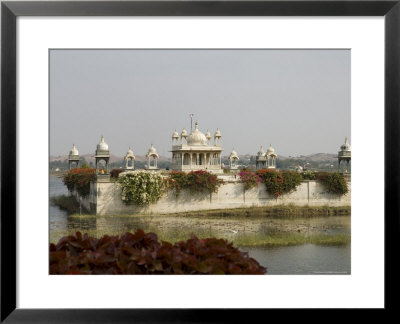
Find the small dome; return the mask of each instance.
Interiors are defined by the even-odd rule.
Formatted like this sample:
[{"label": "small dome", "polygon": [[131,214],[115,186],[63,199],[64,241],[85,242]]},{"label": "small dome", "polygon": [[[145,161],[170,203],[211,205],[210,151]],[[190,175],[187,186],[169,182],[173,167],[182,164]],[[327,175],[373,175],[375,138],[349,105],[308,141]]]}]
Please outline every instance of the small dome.
[{"label": "small dome", "polygon": [[260,146],[260,151],[256,154],[259,156],[264,156],[265,154],[265,153],[262,146]]},{"label": "small dome", "polygon": [[208,129],[205,135],[207,140],[210,140],[212,137],[210,132],[209,131]]},{"label": "small dome", "polygon": [[188,134],[186,130],[187,129],[183,129],[181,133],[181,136],[185,138],[189,135]]},{"label": "small dome", "polygon": [[129,146],[128,152],[127,150],[126,156],[133,156],[133,151]]},{"label": "small dome", "polygon": [[102,134],[101,139],[100,143],[97,146],[97,150],[100,151],[108,151],[109,149],[108,144],[104,142],[104,137]]},{"label": "small dome", "polygon": [[218,128],[214,135],[215,138],[219,138],[222,137],[221,133],[219,129]]},{"label": "small dome", "polygon": [[229,159],[234,158],[238,158],[237,152],[234,150],[234,147],[233,149],[229,156]]},{"label": "small dome", "polygon": [[156,149],[153,145],[152,143],[151,146],[148,151],[148,154],[146,155],[156,155],[158,156]]},{"label": "small dome", "polygon": [[179,139],[179,135],[176,130],[175,130],[173,134],[172,133],[172,138],[175,139]]},{"label": "small dome", "polygon": [[207,145],[207,139],[205,135],[198,129],[198,124],[196,121],[195,125],[195,129],[189,136],[187,141],[188,145]]},{"label": "small dome", "polygon": [[345,143],[341,146],[341,150],[344,151],[351,151],[351,147],[349,143],[348,144],[348,139],[349,138],[345,137]]},{"label": "small dome", "polygon": [[131,148],[129,146],[129,148],[126,154],[125,159],[130,158],[136,159],[135,158],[135,157]]},{"label": "small dome", "polygon": [[79,155],[79,153],[77,149],[73,143],[73,146],[70,152],[69,151],[69,155]]},{"label": "small dome", "polygon": [[275,151],[271,144],[270,145],[270,146],[267,151],[268,155],[269,154],[275,153]]}]

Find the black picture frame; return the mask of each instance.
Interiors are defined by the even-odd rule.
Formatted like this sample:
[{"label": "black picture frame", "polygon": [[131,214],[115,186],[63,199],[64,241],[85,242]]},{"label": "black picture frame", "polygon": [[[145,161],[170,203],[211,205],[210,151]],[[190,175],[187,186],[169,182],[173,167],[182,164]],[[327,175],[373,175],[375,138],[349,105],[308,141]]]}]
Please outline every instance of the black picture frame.
[{"label": "black picture frame", "polygon": [[235,322],[245,314],[248,321],[265,315],[265,309],[252,310],[236,309],[194,310],[190,309],[16,309],[16,274],[16,136],[16,19],[20,16],[385,16],[385,155],[384,159],[385,177],[385,310],[395,310],[397,305],[395,295],[399,280],[392,260],[398,257],[397,241],[400,227],[399,212],[400,201],[399,186],[400,144],[399,140],[400,114],[400,0],[360,1],[324,1],[318,0],[310,1],[263,0],[259,1],[128,1],[121,2],[105,1],[1,1],[1,242],[1,322],[10,323],[138,323],[164,323]]}]

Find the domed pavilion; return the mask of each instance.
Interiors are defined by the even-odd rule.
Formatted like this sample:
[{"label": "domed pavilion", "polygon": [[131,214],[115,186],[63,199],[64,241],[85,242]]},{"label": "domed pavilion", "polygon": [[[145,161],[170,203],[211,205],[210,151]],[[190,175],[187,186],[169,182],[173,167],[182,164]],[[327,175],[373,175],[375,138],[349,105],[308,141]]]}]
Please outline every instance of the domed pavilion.
[{"label": "domed pavilion", "polygon": [[[104,141],[104,137],[102,134],[100,143],[97,146],[95,154],[96,170],[96,174],[98,175],[98,179],[100,174],[109,175],[110,171],[110,164],[109,166],[110,154],[108,144]],[[105,167],[101,166],[102,162],[105,162]]]},{"label": "domed pavilion", "polygon": [[341,149],[338,153],[338,167],[340,172],[346,173],[350,173],[351,171],[351,163],[350,165],[351,159],[351,147],[349,143],[348,144],[348,139],[349,138],[345,137],[345,143],[339,148]]},{"label": "domed pavilion", "polygon": [[230,170],[237,170],[239,165],[238,166],[239,157],[236,151],[233,149],[228,158],[229,160],[230,166]]},{"label": "domed pavilion", "polygon": [[200,132],[198,122],[195,123],[195,128],[189,135],[185,129],[182,130],[180,138],[177,132],[175,131],[172,136],[172,170],[189,172],[190,171],[205,170],[214,173],[222,173],[223,171],[221,165],[221,155],[222,151],[221,142],[222,134],[218,129],[214,135],[214,143],[211,143],[212,136],[208,130],[206,134]]},{"label": "domed pavilion", "polygon": [[152,143],[150,147],[146,156],[147,160],[147,169],[152,170],[158,170],[158,160],[159,156],[155,148]]},{"label": "domed pavilion", "polygon": [[77,149],[75,146],[75,144],[73,144],[73,146],[70,152],[69,151],[68,159],[69,165],[69,169],[70,171],[73,167],[74,164],[76,168],[79,166],[80,159],[78,150]]},{"label": "domed pavilion", "polygon": [[260,150],[257,154],[256,159],[256,169],[275,169],[276,167],[276,161],[277,155],[274,149],[271,144],[269,148],[268,149],[266,153],[261,145]]},{"label": "domed pavilion", "polygon": [[126,160],[125,170],[133,170],[134,168],[134,163],[135,157],[131,148],[129,146],[129,148],[124,158],[125,162]]}]

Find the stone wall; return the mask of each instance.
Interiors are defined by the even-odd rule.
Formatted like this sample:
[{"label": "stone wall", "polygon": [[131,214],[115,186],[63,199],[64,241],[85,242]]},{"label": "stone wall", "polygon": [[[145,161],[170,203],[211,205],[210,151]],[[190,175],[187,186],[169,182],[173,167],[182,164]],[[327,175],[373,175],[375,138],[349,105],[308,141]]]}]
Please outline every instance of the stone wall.
[{"label": "stone wall", "polygon": [[169,192],[162,197],[158,202],[145,207],[141,207],[133,205],[126,205],[121,198],[121,189],[118,183],[110,182],[101,182],[91,183],[91,189],[90,196],[84,200],[84,206],[89,209],[93,213],[99,215],[155,214],[163,214],[201,210],[216,209],[224,209],[283,205],[312,206],[351,206],[351,182],[348,180],[349,192],[345,195],[339,195],[326,192],[322,184],[316,181],[305,181],[300,184],[294,192],[276,198],[266,192],[265,184],[260,184],[256,187],[245,191],[242,183],[235,181],[229,181],[220,187],[217,193],[213,194],[192,194],[183,190],[177,198],[173,192]]}]

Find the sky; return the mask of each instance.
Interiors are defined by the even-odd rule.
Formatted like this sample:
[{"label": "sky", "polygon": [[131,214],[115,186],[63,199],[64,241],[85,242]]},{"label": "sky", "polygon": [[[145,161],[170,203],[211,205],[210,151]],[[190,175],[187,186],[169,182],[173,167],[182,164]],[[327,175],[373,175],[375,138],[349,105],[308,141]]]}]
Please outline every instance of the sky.
[{"label": "sky", "polygon": [[67,155],[74,142],[80,154],[93,154],[103,134],[112,155],[124,156],[130,146],[136,155],[145,155],[152,143],[160,155],[171,157],[171,136],[175,129],[180,134],[184,127],[190,132],[191,124],[189,114],[193,114],[193,127],[196,120],[202,132],[210,131],[212,136],[218,127],[222,134],[223,155],[228,155],[234,147],[238,154],[257,154],[261,144],[266,150],[271,143],[278,156],[295,156],[319,153],[337,153],[346,135],[350,142],[351,108],[350,82],[351,50],[271,50],[265,49],[195,50],[63,50],[50,50],[50,156]]}]

